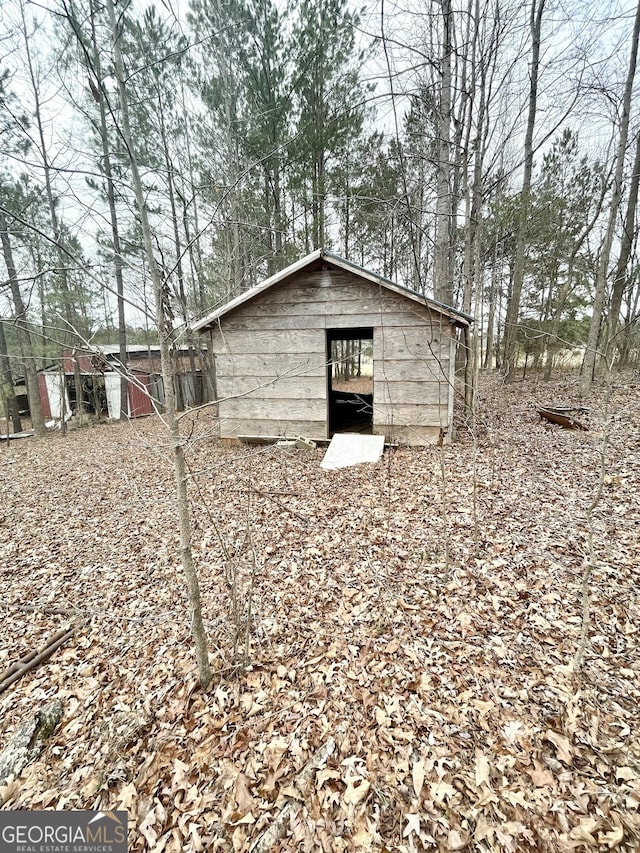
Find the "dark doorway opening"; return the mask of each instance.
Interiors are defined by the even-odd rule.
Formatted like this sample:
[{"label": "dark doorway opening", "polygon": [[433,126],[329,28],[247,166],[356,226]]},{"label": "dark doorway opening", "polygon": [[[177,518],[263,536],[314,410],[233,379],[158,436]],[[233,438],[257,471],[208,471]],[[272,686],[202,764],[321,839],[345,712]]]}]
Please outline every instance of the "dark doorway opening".
[{"label": "dark doorway opening", "polygon": [[[99,416],[108,411],[104,376],[98,375],[81,374],[82,405],[85,414],[91,414]],[[65,375],[65,383],[68,401],[72,413],[77,414],[79,410],[75,377],[71,375]]]},{"label": "dark doorway opening", "polygon": [[373,421],[373,328],[368,328],[327,329],[327,355],[328,411],[328,430],[330,438],[335,432],[351,432],[372,433]]}]

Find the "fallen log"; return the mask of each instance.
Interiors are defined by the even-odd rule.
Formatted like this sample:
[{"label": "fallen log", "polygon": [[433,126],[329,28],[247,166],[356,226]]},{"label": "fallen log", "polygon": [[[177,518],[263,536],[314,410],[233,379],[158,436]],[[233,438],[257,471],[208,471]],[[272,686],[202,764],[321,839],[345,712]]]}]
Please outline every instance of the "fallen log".
[{"label": "fallen log", "polygon": [[[42,710],[36,713],[34,717],[22,724],[14,734],[0,755],[0,786],[4,785],[9,778],[19,776],[25,766],[36,758],[44,746],[44,742],[53,732],[62,718],[62,703],[58,700],[54,700]],[[3,800],[0,796],[0,806]]]},{"label": "fallen log", "polygon": [[[285,837],[291,818],[296,816],[301,808],[301,803],[290,799],[284,806],[274,821],[268,828],[249,848],[250,853],[266,853],[280,840]],[[335,750],[336,745],[334,739],[330,737],[324,745],[319,748],[295,779],[294,785],[304,797],[316,771],[323,768]]]},{"label": "fallen log", "polygon": [[74,628],[68,628],[61,631],[51,638],[43,650],[39,652],[33,651],[11,664],[0,677],[0,693],[4,692],[9,687],[27,673],[52,656],[54,652],[68,641],[74,634]]}]

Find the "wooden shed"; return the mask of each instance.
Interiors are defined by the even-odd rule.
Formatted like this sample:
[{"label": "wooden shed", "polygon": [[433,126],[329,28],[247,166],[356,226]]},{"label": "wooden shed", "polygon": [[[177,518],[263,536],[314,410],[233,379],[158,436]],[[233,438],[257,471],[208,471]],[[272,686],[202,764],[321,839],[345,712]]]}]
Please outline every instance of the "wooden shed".
[{"label": "wooden shed", "polygon": [[335,432],[352,431],[385,435],[387,440],[418,446],[451,439],[453,410],[456,329],[469,326],[471,317],[383,278],[324,250],[318,250],[245,292],[193,325],[194,330],[207,335],[222,438],[304,436],[318,440],[330,438]]}]

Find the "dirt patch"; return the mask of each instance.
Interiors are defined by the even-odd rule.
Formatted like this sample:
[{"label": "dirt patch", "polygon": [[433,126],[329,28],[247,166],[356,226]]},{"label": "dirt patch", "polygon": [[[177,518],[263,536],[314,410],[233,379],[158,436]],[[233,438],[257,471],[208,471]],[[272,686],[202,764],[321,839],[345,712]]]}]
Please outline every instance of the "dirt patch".
[{"label": "dirt patch", "polygon": [[361,377],[345,381],[341,381],[333,380],[332,385],[332,390],[337,391],[358,394],[373,394],[373,379],[370,377]]}]

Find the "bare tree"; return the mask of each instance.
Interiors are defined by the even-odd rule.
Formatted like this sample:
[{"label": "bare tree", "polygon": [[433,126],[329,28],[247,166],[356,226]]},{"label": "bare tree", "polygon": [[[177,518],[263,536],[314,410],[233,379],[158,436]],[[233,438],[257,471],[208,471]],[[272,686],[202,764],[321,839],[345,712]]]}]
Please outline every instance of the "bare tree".
[{"label": "bare tree", "polygon": [[[25,13],[25,4],[21,1],[20,6],[21,23],[26,63],[34,104],[34,118],[38,136],[39,150],[52,235],[58,259],[58,268],[56,272],[62,293],[64,318],[71,335],[76,327],[75,313],[72,301],[71,289],[69,284],[68,267],[69,254],[66,250],[63,241],[63,228],[54,196],[50,162],[45,135],[40,90],[30,44],[30,40]],[[82,414],[83,408],[82,380],[78,360],[73,358],[77,413]]]},{"label": "bare tree", "polygon": [[[116,282],[118,322],[118,341],[121,369],[125,370],[127,361],[127,349],[123,270],[123,261],[120,236],[120,228],[116,206],[116,192],[113,174],[109,132],[107,122],[107,105],[103,85],[103,76],[96,30],[96,12],[94,0],[91,0],[90,6],[91,28],[91,42],[87,65],[90,72],[97,82],[92,86],[92,93],[98,104],[99,112],[98,132],[102,154],[101,165],[106,187],[114,257],[114,274]],[[120,384],[120,417],[128,417],[128,386],[123,375]],[[67,11],[67,16],[75,31],[77,20]]]},{"label": "bare tree", "polygon": [[105,0],[112,37],[114,68],[121,114],[120,131],[130,169],[138,216],[143,238],[145,255],[153,283],[157,330],[161,356],[161,366],[165,392],[166,420],[171,439],[174,468],[181,558],[187,589],[200,684],[204,690],[210,684],[211,677],[206,635],[202,615],[199,581],[193,560],[191,544],[191,526],[184,447],[177,416],[169,344],[171,337],[170,321],[166,311],[168,288],[155,257],[153,237],[129,119],[129,105],[121,46],[122,20],[117,21],[113,0]]},{"label": "bare tree", "polygon": [[507,309],[504,338],[504,367],[507,379],[512,380],[515,374],[517,330],[525,266],[525,252],[527,232],[527,218],[529,214],[534,151],[533,137],[536,118],[542,23],[542,19],[546,0],[531,0],[529,23],[531,35],[531,48],[530,81],[527,124],[524,145],[524,159],[523,176],[518,219],[518,225],[512,287]]},{"label": "bare tree", "polygon": [[436,299],[450,306],[453,302],[453,280],[451,260],[451,247],[453,226],[451,208],[451,178],[452,166],[451,162],[452,76],[451,64],[452,60],[452,34],[453,14],[450,0],[442,0],[442,27],[441,80],[436,120],[437,132],[437,158],[436,179],[437,193],[435,227],[434,272],[434,292]]},{"label": "bare tree", "polygon": [[640,179],[640,131],[636,135],[636,146],[633,169],[632,170],[623,229],[620,241],[620,249],[616,268],[607,327],[607,343],[605,350],[609,361],[614,350],[623,297],[628,284],[628,266],[632,251],[635,236],[636,218],[636,212]]},{"label": "bare tree", "polygon": [[5,398],[5,402],[7,421],[7,433],[8,431],[8,420],[11,419],[13,429],[14,433],[22,431],[22,426],[19,409],[14,389],[14,384],[13,375],[10,358],[9,358],[4,326],[5,326],[4,320],[0,320],[0,382],[6,386]]},{"label": "bare tree", "polygon": [[31,336],[27,323],[27,314],[20,288],[14,260],[9,231],[2,201],[2,186],[0,182],[0,238],[15,314],[15,325],[18,342],[23,363],[32,424],[36,436],[43,436],[46,432],[39,393],[34,352]]},{"label": "bare tree", "polygon": [[596,283],[590,327],[581,375],[581,392],[587,394],[594,378],[605,298],[609,265],[622,195],[623,172],[628,138],[632,91],[635,77],[640,29],[640,0],[638,0],[634,24],[628,69],[622,105],[622,111],[615,169],[606,230],[600,254],[596,277]]}]

